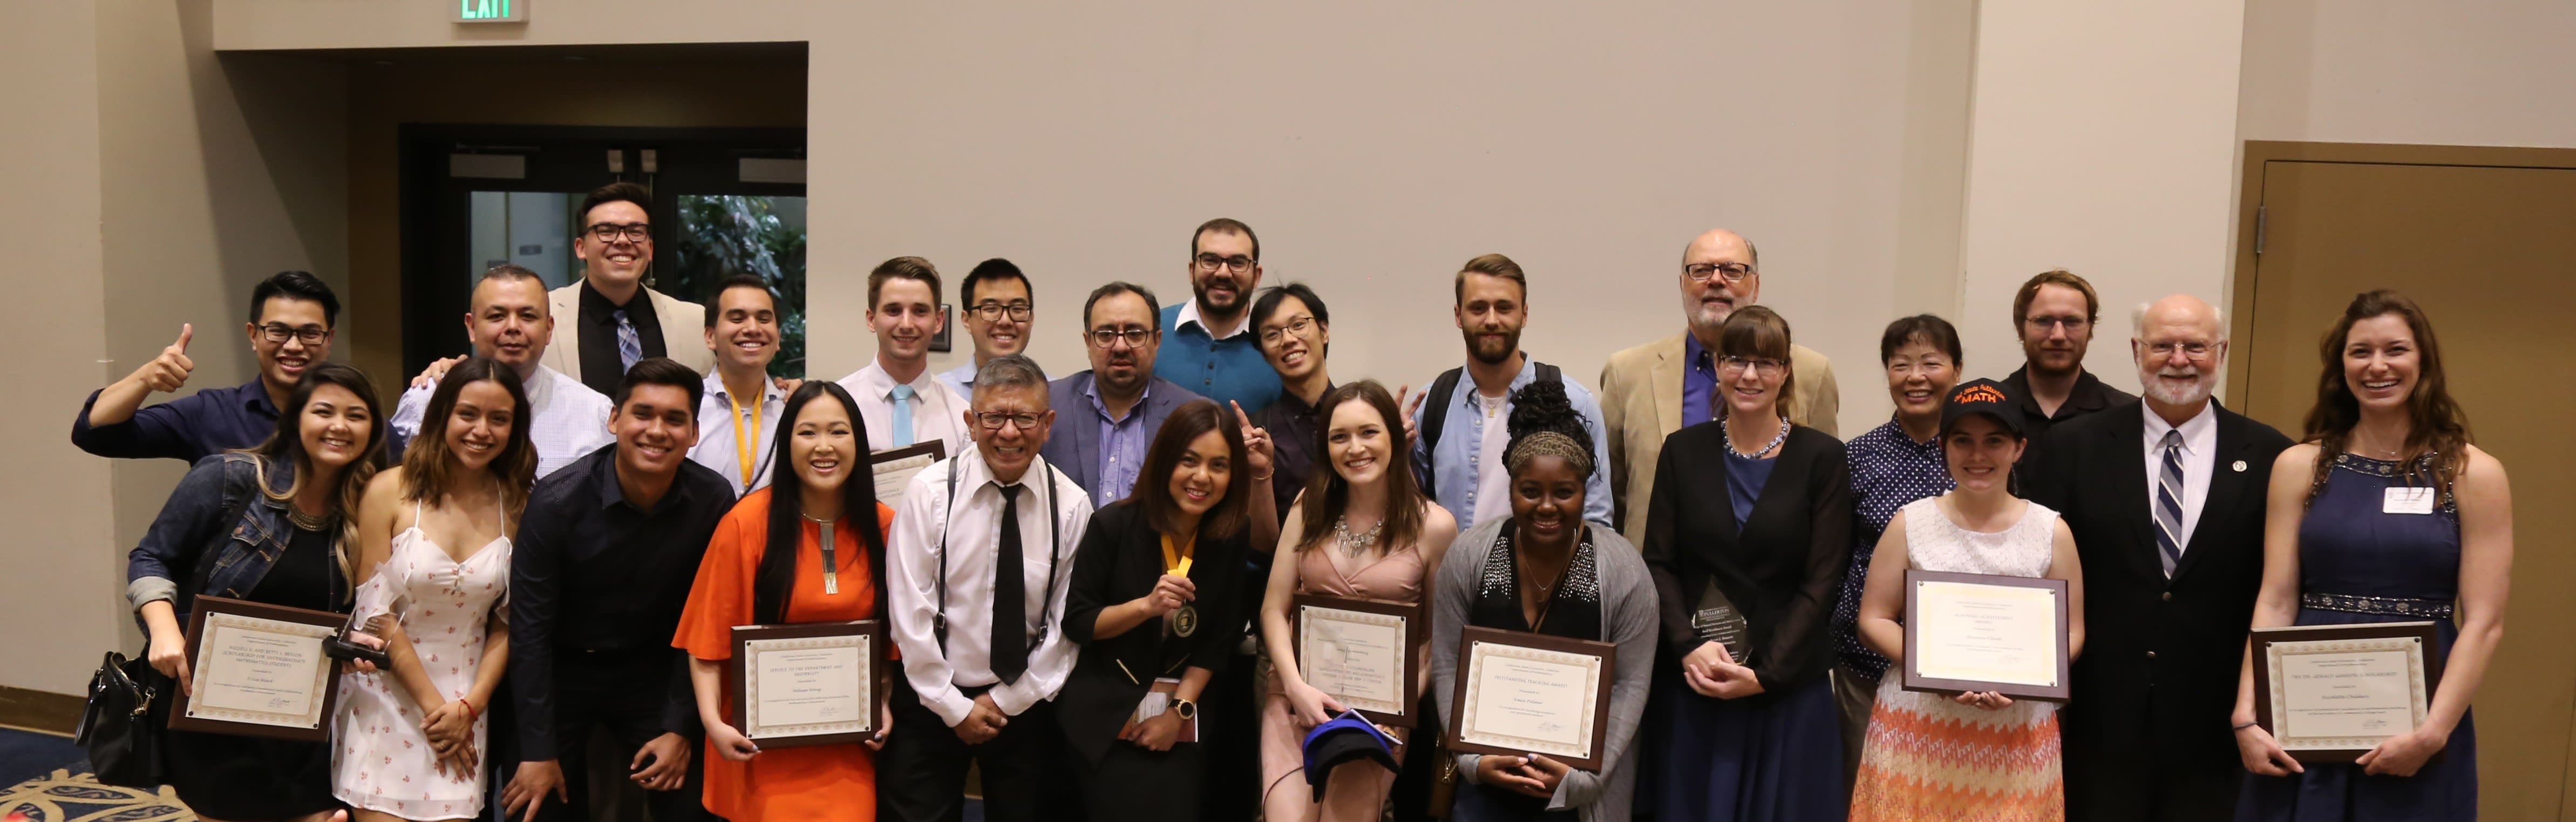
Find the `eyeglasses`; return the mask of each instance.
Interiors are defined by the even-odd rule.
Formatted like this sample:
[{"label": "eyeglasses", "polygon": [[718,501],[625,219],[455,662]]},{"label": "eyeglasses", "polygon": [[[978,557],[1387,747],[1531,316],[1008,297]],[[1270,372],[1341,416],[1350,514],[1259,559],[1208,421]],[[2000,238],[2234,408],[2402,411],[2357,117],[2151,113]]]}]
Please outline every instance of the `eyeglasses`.
[{"label": "eyeglasses", "polygon": [[1768,378],[1779,376],[1786,365],[1780,360],[1764,358],[1749,358],[1730,356],[1723,356],[1718,359],[1718,366],[1721,372],[1732,374],[1740,374],[1750,367],[1759,377]]},{"label": "eyeglasses", "polygon": [[1725,263],[1721,264],[1701,263],[1686,265],[1683,270],[1686,276],[1694,282],[1706,282],[1713,276],[1721,276],[1726,283],[1740,282],[1752,275],[1753,269],[1749,266],[1738,263]]},{"label": "eyeglasses", "polygon": [[1202,253],[1195,256],[1194,263],[1197,270],[1204,273],[1213,273],[1221,266],[1233,273],[1239,274],[1250,270],[1255,261],[1251,258],[1244,256],[1220,257],[1211,253]]},{"label": "eyeglasses", "polygon": [[970,307],[972,311],[985,322],[997,322],[1006,312],[1013,321],[1028,321],[1032,315],[1032,306],[1026,302],[1015,302],[1006,305],[998,302],[986,302]]},{"label": "eyeglasses", "polygon": [[1035,413],[1018,413],[980,412],[975,415],[979,425],[987,431],[996,431],[1001,430],[1006,422],[1016,426],[1023,431],[1033,430],[1038,423],[1040,415]]},{"label": "eyeglasses", "polygon": [[1142,348],[1154,333],[1151,329],[1132,328],[1123,330],[1104,329],[1091,330],[1087,336],[1093,347],[1105,349],[1111,348],[1118,340],[1124,339],[1131,348]]},{"label": "eyeglasses", "polygon": [[1301,314],[1294,317],[1283,327],[1267,329],[1261,332],[1260,341],[1265,347],[1277,345],[1283,338],[1284,334],[1291,333],[1303,336],[1314,324],[1314,319],[1310,316]]},{"label": "eyeglasses", "polygon": [[602,223],[589,226],[586,230],[593,238],[601,242],[615,242],[621,237],[632,242],[645,242],[650,240],[650,225],[646,223],[617,224]]},{"label": "eyeglasses", "polygon": [[2168,359],[2177,350],[2181,351],[2187,358],[2197,360],[2208,356],[2215,346],[2204,342],[2183,342],[2161,341],[2147,344],[2147,350],[2155,359]]},{"label": "eyeglasses", "polygon": [[2056,326],[2063,326],[2070,332],[2079,331],[2091,324],[2087,318],[2074,316],[2047,317],[2041,316],[2032,316],[2025,319],[2024,323],[2034,331],[2045,332]]},{"label": "eyeglasses", "polygon": [[308,345],[316,345],[325,340],[331,333],[329,329],[317,326],[308,326],[300,328],[290,327],[279,322],[261,326],[260,332],[265,340],[272,343],[285,343],[290,337]]}]

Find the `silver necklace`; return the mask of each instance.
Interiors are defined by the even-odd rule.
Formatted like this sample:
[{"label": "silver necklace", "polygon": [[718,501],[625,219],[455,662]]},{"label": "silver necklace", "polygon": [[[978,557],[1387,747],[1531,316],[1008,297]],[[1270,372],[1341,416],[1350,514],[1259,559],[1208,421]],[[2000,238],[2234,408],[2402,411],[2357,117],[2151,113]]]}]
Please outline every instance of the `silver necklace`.
[{"label": "silver necklace", "polygon": [[[1757,459],[1779,447],[1784,441],[1790,430],[1790,422],[1784,414],[1780,419],[1780,426],[1778,432],[1765,446],[1750,453],[1737,450],[1733,444],[1731,433],[1722,437],[1729,451],[1737,456],[1747,459]],[[1722,427],[1722,433],[1725,433],[1723,426],[1726,418],[1721,416],[1719,420]]]},{"label": "silver necklace", "polygon": [[1364,534],[1355,535],[1348,529],[1346,517],[1339,517],[1334,526],[1337,543],[1349,556],[1356,557],[1365,554],[1375,546],[1381,535],[1385,523],[1383,517]]}]

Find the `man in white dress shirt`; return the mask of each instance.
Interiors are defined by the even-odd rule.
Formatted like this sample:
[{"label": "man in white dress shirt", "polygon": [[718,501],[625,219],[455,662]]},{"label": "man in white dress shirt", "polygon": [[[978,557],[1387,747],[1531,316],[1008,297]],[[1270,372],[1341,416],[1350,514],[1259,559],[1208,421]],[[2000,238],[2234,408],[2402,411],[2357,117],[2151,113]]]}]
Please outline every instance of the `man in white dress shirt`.
[{"label": "man in white dress shirt", "polygon": [[[543,282],[537,274],[520,266],[505,264],[490,268],[475,285],[465,322],[475,355],[496,360],[519,374],[531,408],[520,417],[528,421],[530,437],[539,457],[536,476],[543,477],[614,441],[607,425],[612,406],[608,398],[568,376],[540,364],[555,326]],[[420,431],[427,406],[439,377],[458,360],[434,362],[401,397],[389,422],[389,452],[397,461],[411,438]]]},{"label": "man in white dress shirt", "polygon": [[1078,648],[1060,630],[1076,550],[1092,512],[1092,503],[1073,478],[1047,465],[1039,454],[1054,418],[1043,373],[1025,356],[1007,355],[988,362],[976,381],[973,408],[957,417],[974,431],[974,447],[916,473],[900,503],[887,543],[888,608],[905,675],[896,679],[889,699],[894,726],[877,764],[881,818],[904,822],[957,819],[969,762],[981,765],[986,820],[1010,822],[1057,817],[1077,803],[1052,702],[1074,664]]},{"label": "man in white dress shirt", "polygon": [[959,318],[965,325],[975,351],[970,361],[939,374],[939,379],[961,397],[970,397],[972,384],[980,368],[995,357],[1024,352],[1033,323],[1033,289],[1027,277],[1009,260],[995,257],[978,264],[960,283]]},{"label": "man in white dress shirt", "polygon": [[948,456],[959,455],[971,441],[965,421],[966,401],[928,370],[928,345],[944,324],[938,301],[939,274],[927,260],[917,257],[897,257],[879,265],[868,277],[868,323],[877,340],[877,352],[871,364],[837,381],[857,399],[868,432],[870,451],[882,451],[935,440],[943,442]]},{"label": "man in white dress shirt", "polygon": [[779,350],[780,332],[773,295],[762,278],[744,273],[720,281],[713,308],[706,313],[705,344],[714,352],[716,368],[706,376],[697,416],[699,437],[688,458],[727,477],[737,496],[768,486],[771,458],[786,394],[782,386],[767,373]]}]

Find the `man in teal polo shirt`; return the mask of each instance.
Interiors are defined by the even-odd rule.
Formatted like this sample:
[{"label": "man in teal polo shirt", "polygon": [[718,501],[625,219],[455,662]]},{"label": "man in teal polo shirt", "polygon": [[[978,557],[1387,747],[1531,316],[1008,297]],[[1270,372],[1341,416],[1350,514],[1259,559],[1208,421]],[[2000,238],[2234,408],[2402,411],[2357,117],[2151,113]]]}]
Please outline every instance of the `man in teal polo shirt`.
[{"label": "man in teal polo shirt", "polygon": [[1256,412],[1277,399],[1283,391],[1280,379],[1265,358],[1247,320],[1253,292],[1262,277],[1257,236],[1247,224],[1227,217],[1206,221],[1194,231],[1188,268],[1194,299],[1162,310],[1159,320],[1164,336],[1154,375],[1219,403],[1238,403],[1245,413]]}]

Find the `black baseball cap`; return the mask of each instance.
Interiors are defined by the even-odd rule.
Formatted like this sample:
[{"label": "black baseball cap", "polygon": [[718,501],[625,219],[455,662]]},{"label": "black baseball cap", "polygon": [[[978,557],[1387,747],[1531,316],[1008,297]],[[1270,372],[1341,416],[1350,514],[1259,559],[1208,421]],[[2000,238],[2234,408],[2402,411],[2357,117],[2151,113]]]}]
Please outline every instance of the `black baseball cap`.
[{"label": "black baseball cap", "polygon": [[1977,379],[1955,386],[1945,397],[1941,419],[1941,431],[1945,434],[1951,431],[1956,421],[1968,416],[1981,414],[1992,418],[2016,436],[2026,436],[2023,414],[2019,404],[2006,385],[1991,379]]}]

